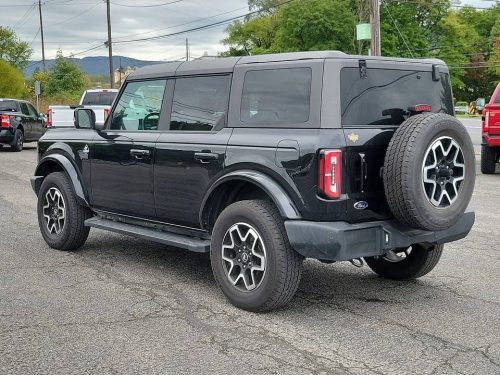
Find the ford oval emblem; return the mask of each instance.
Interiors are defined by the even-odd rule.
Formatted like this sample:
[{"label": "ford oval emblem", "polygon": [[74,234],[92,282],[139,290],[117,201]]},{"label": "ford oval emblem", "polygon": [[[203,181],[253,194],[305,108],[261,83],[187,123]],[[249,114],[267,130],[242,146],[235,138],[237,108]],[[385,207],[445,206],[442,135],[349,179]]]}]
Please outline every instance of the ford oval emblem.
[{"label": "ford oval emblem", "polygon": [[359,210],[363,210],[367,208],[368,208],[368,203],[365,201],[359,201],[354,204],[354,208]]}]

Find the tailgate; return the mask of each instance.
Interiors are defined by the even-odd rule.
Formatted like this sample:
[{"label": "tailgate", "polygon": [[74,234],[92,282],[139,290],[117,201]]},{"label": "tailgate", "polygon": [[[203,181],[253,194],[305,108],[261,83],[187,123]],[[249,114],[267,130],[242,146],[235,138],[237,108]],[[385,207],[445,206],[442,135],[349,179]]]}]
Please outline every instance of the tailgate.
[{"label": "tailgate", "polygon": [[500,135],[500,104],[499,104],[493,103],[495,104],[488,104],[486,108],[484,109],[487,111],[486,116],[488,116],[488,122],[489,126],[488,133],[491,135]]}]

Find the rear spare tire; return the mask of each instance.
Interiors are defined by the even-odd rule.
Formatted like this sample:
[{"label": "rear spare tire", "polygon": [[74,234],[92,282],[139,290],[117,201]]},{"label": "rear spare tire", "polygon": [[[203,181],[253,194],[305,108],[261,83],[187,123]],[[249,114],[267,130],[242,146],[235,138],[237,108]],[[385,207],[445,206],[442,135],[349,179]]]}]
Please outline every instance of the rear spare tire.
[{"label": "rear spare tire", "polygon": [[465,127],[454,117],[444,114],[425,113],[410,117],[396,130],[389,144],[385,157],[383,175],[385,195],[390,209],[397,220],[410,227],[427,230],[444,230],[455,224],[468,206],[472,195],[475,179],[475,158],[472,142]]}]

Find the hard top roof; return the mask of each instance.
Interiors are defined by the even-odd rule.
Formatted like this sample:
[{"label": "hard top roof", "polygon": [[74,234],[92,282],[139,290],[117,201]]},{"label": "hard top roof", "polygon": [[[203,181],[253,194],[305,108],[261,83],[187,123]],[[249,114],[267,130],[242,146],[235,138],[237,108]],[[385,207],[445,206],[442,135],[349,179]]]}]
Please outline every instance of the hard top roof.
[{"label": "hard top roof", "polygon": [[393,57],[367,56],[359,55],[349,55],[339,51],[313,51],[311,52],[297,52],[249,56],[218,58],[211,58],[195,60],[187,62],[172,62],[146,66],[138,69],[130,74],[126,79],[145,79],[159,77],[188,75],[186,74],[223,73],[232,72],[236,65],[259,63],[301,60],[320,59],[361,60],[376,60],[390,62],[397,62],[401,63],[406,62],[445,65],[444,61],[437,59],[412,59]]}]

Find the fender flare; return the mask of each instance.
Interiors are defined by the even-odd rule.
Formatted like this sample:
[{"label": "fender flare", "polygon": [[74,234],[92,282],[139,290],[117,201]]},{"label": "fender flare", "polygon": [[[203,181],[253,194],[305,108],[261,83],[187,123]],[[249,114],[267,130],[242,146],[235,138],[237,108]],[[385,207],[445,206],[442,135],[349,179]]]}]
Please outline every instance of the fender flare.
[{"label": "fender flare", "polygon": [[298,220],[302,218],[299,211],[287,192],[272,178],[265,174],[254,170],[239,170],[228,173],[216,180],[208,190],[202,201],[199,218],[201,224],[203,220],[203,215],[205,211],[207,202],[211,195],[218,187],[227,182],[239,180],[253,183],[260,188],[270,197],[277,207],[282,217],[289,220]]},{"label": "fender flare", "polygon": [[37,196],[43,180],[47,175],[40,172],[45,164],[51,162],[55,162],[62,168],[69,178],[78,201],[83,205],[90,207],[87,192],[82,182],[81,176],[69,158],[61,154],[57,154],[53,153],[43,157],[38,164],[36,168],[34,177],[31,178],[31,182],[33,189]]}]

